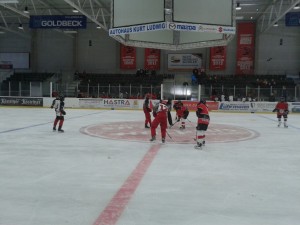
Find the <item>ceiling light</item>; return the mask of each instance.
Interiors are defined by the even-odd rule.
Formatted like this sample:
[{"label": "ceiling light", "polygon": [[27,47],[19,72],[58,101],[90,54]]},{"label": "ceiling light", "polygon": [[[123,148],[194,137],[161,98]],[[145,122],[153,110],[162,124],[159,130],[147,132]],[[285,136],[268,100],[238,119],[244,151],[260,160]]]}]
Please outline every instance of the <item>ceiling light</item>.
[{"label": "ceiling light", "polygon": [[17,0],[0,0],[0,3],[19,3],[19,1]]},{"label": "ceiling light", "polygon": [[28,14],[29,13],[28,8],[26,5],[25,8],[23,12]]},{"label": "ceiling light", "polygon": [[165,14],[171,14],[172,13],[172,9],[166,8],[165,9]]},{"label": "ceiling light", "polygon": [[296,4],[294,7],[294,9],[299,9],[300,8],[299,4]]},{"label": "ceiling light", "polygon": [[244,18],[244,16],[236,16],[236,20],[243,20]]},{"label": "ceiling light", "polygon": [[273,26],[276,27],[278,26],[278,23],[276,21]]},{"label": "ceiling light", "polygon": [[75,7],[72,11],[75,13],[78,13],[79,12]]},{"label": "ceiling light", "polygon": [[98,24],[96,28],[98,29],[101,29],[101,26],[99,25]]},{"label": "ceiling light", "polygon": [[20,23],[18,27],[18,29],[24,30],[23,29],[23,25]]},{"label": "ceiling light", "polygon": [[78,32],[75,30],[65,30],[62,32],[70,34],[74,34]]},{"label": "ceiling light", "polygon": [[0,31],[0,34],[4,34],[6,32],[4,31]]},{"label": "ceiling light", "polygon": [[241,10],[242,9],[239,2],[238,4],[237,2],[236,10]]}]

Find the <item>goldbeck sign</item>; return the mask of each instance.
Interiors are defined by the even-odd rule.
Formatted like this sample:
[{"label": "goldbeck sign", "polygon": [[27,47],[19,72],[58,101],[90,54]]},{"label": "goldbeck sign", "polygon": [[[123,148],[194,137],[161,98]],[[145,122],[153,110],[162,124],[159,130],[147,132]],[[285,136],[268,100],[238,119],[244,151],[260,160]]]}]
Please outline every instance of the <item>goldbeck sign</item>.
[{"label": "goldbeck sign", "polygon": [[47,16],[30,16],[30,22],[29,24],[30,28],[35,29],[86,29],[86,23],[87,21],[86,16],[80,15],[62,15],[64,16],[58,15],[51,15]]}]

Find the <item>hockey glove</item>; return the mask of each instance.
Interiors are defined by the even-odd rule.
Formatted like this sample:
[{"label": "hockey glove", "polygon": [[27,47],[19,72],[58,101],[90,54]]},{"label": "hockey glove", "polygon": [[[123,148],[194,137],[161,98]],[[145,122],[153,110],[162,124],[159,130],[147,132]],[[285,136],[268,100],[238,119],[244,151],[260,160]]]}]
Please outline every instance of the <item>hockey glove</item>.
[{"label": "hockey glove", "polygon": [[63,110],[61,110],[62,115],[66,115],[66,112]]},{"label": "hockey glove", "polygon": [[278,110],[276,108],[271,112],[277,112]]}]

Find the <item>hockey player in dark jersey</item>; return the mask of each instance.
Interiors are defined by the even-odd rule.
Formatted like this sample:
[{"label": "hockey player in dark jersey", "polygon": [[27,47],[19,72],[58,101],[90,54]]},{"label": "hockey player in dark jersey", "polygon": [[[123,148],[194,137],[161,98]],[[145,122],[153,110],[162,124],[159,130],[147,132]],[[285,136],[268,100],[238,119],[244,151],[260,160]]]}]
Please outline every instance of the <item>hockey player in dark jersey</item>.
[{"label": "hockey player in dark jersey", "polygon": [[[144,101],[143,105],[143,109],[145,116],[145,128],[150,128],[151,126],[151,116],[150,112],[152,112],[152,110],[150,106],[149,94],[147,94]],[[148,125],[149,123],[149,127]]]},{"label": "hockey player in dark jersey", "polygon": [[172,99],[171,101],[170,97],[166,103],[167,108],[168,106],[168,122],[170,126],[173,126],[172,115],[171,116],[172,103]]},{"label": "hockey player in dark jersey", "polygon": [[281,97],[279,102],[276,105],[274,110],[273,111],[273,112],[277,112],[278,123],[278,127],[280,127],[282,122],[281,121],[282,116],[284,119],[284,127],[287,128],[288,128],[287,121],[288,116],[287,118],[287,116],[289,112],[288,105],[288,104],[289,103],[285,102],[285,98],[283,97]]},{"label": "hockey player in dark jersey", "polygon": [[53,100],[51,105],[50,107],[52,110],[57,99],[59,102],[60,98],[59,94],[57,94],[55,99]]},{"label": "hockey player in dark jersey", "polygon": [[204,100],[200,100],[200,101],[197,105],[197,109],[196,114],[198,118],[196,130],[196,139],[197,145],[194,147],[197,149],[201,149],[204,144],[205,146],[205,131],[207,130],[210,120],[208,106],[207,108],[206,101]]},{"label": "hockey player in dark jersey", "polygon": [[64,132],[64,130],[62,130],[62,128],[64,121],[64,115],[66,115],[66,112],[64,110],[64,97],[60,95],[59,100],[55,100],[53,107],[55,109],[56,117],[54,121],[53,127],[53,131],[56,131],[56,127],[58,123],[58,132]]}]

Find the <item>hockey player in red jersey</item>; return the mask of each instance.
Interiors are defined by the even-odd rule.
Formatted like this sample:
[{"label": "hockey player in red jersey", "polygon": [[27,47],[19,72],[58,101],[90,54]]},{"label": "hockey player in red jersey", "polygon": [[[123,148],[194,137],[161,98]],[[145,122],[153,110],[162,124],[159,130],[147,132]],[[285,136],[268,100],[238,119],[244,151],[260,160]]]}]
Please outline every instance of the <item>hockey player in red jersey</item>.
[{"label": "hockey player in red jersey", "polygon": [[[147,94],[144,101],[143,105],[143,109],[145,116],[145,128],[150,128],[151,126],[151,116],[150,112],[153,110],[150,108],[150,105],[149,94]],[[149,122],[149,127],[148,125]]]},{"label": "hockey player in red jersey", "polygon": [[274,110],[273,111],[273,112],[277,112],[278,123],[278,127],[280,127],[282,122],[281,119],[283,116],[284,120],[284,127],[287,128],[288,128],[287,121],[287,116],[289,112],[288,105],[288,104],[289,103],[285,102],[285,98],[283,97],[281,97],[279,102],[276,105]]},{"label": "hockey player in red jersey", "polygon": [[165,143],[167,124],[167,120],[168,108],[160,99],[160,102],[155,105],[153,109],[153,113],[154,119],[152,122],[151,129],[151,137],[150,141],[155,141],[156,139],[156,129],[160,124],[161,131],[162,143]]},{"label": "hockey player in red jersey", "polygon": [[202,148],[203,145],[205,145],[205,131],[207,130],[210,120],[208,106],[207,108],[206,101],[204,100],[200,100],[200,101],[197,105],[197,109],[196,114],[198,118],[196,130],[196,136],[197,146],[196,144],[195,148]]},{"label": "hockey player in red jersey", "polygon": [[53,107],[55,109],[56,117],[54,121],[53,127],[53,131],[56,131],[56,127],[59,122],[58,131],[59,132],[64,132],[64,130],[62,130],[62,128],[64,121],[64,115],[66,115],[66,112],[64,110],[64,97],[62,96],[61,95],[59,99],[55,100]]},{"label": "hockey player in red jersey", "polygon": [[173,107],[176,111],[176,118],[177,122],[181,121],[181,125],[180,129],[185,129],[185,122],[189,114],[188,108],[184,106],[182,102],[181,101],[177,101],[179,102],[175,103]]}]

